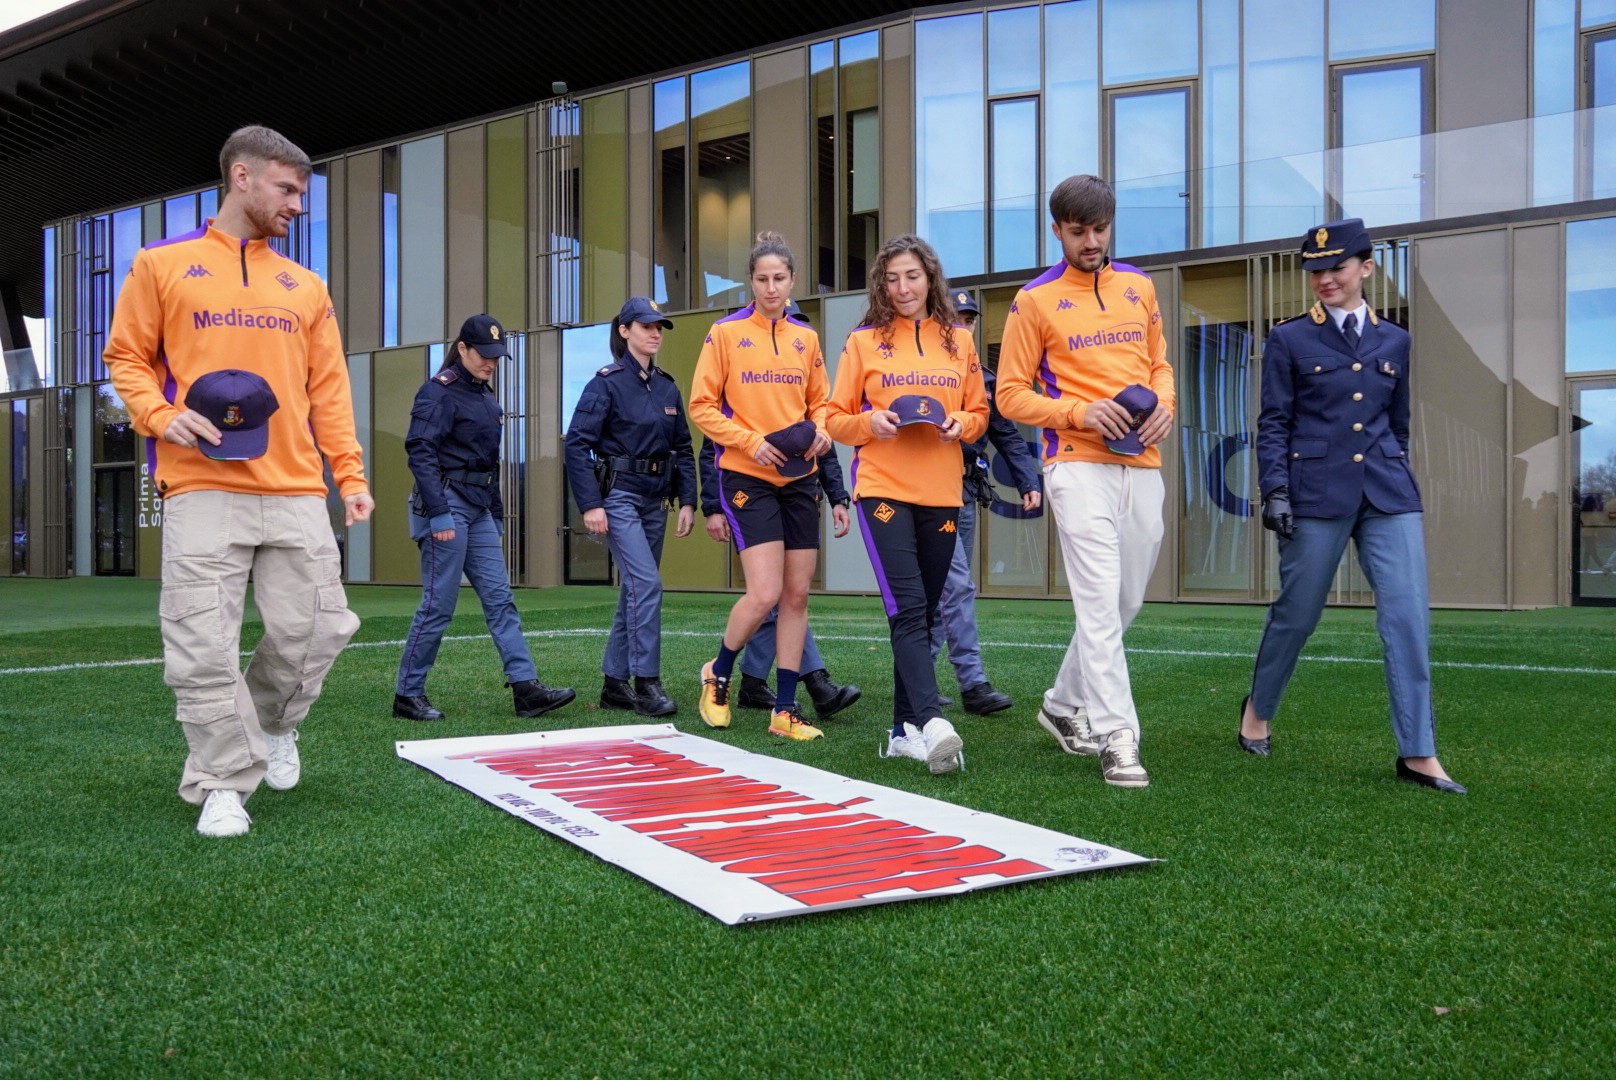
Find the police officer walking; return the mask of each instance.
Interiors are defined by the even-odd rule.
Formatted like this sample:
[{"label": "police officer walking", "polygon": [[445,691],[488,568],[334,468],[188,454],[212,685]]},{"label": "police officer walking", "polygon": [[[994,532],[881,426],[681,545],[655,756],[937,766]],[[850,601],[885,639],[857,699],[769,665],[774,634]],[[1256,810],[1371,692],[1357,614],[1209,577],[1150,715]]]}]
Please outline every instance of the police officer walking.
[{"label": "police officer walking", "polygon": [[674,327],[647,297],[631,297],[611,323],[609,340],[614,362],[600,368],[582,392],[565,437],[565,462],[569,484],[589,534],[605,538],[621,577],[619,597],[602,662],[604,680],[599,705],[655,717],[675,714],[678,705],[665,693],[660,680],[661,581],[659,567],[666,530],[665,499],[678,499],[676,535],[682,538],[692,530],[696,500],[696,471],[682,397],[674,377],[654,363],[665,330]]},{"label": "police officer walking", "polygon": [[[931,632],[931,651],[934,661],[945,644],[961,690],[963,709],[973,715],[989,715],[1012,707],[1014,699],[991,684],[983,667],[974,603],[977,592],[971,569],[978,507],[987,508],[993,504],[993,486],[986,450],[989,440],[1007,464],[1022,499],[1022,510],[1028,517],[1040,509],[1042,485],[1037,459],[1016,425],[1001,415],[995,403],[996,377],[985,363],[982,372],[990,410],[987,434],[973,443],[961,443],[964,460],[963,503],[958,514],[956,547]],[[977,337],[980,309],[972,290],[955,290],[954,302],[964,327]],[[987,355],[987,347],[979,346],[980,353]]]},{"label": "police officer walking", "polygon": [[516,610],[501,549],[504,509],[498,484],[504,416],[490,382],[501,359],[509,356],[502,327],[491,315],[479,314],[466,319],[456,340],[449,345],[443,366],[416,394],[404,447],[416,485],[411,501],[410,535],[420,548],[423,597],[405,642],[396,681],[393,716],[418,721],[442,720],[445,716],[426,698],[425,683],[455,609],[463,572],[482,603],[485,619],[500,655],[517,717],[534,718],[574,700],[573,689],[551,688],[540,682]]},{"label": "police officer walking", "polygon": [[1237,742],[1246,752],[1267,757],[1271,750],[1269,723],[1277,713],[1301,651],[1318,622],[1349,538],[1374,595],[1398,756],[1395,768],[1397,778],[1448,793],[1466,793],[1444,770],[1436,756],[1429,655],[1428,581],[1420,496],[1410,464],[1409,333],[1382,319],[1364,302],[1364,285],[1374,270],[1371,241],[1360,218],[1327,222],[1304,235],[1300,258],[1317,301],[1307,313],[1275,325],[1264,347],[1260,413],[1256,443],[1264,526],[1279,535],[1281,593],[1270,608],[1256,659],[1251,692],[1242,704]]}]

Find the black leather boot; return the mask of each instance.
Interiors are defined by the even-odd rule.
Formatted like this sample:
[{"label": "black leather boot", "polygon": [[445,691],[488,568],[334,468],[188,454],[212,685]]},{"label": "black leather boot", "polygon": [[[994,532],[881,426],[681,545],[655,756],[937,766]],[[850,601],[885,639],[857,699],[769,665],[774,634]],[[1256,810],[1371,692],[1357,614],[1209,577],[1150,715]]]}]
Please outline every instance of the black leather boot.
[{"label": "black leather boot", "polygon": [[801,675],[800,683],[807,691],[815,709],[816,717],[821,720],[826,719],[859,700],[861,693],[860,688],[853,684],[839,685],[833,682],[824,668]]},{"label": "black leather boot", "polygon": [[570,703],[575,697],[575,690],[568,688],[551,688],[536,679],[506,684],[512,689],[516,717],[533,718]]},{"label": "black leather boot", "polygon": [[996,689],[988,682],[984,682],[962,690],[962,700],[965,711],[974,715],[989,715],[1012,707],[1013,701],[1010,695]]},{"label": "black leather boot", "polygon": [[636,702],[633,709],[639,714],[650,717],[658,717],[676,714],[678,705],[663,690],[659,677],[635,677],[635,686]]},{"label": "black leather boot", "polygon": [[606,709],[636,710],[637,706],[637,699],[634,691],[628,680],[605,676],[599,699],[599,708]]},{"label": "black leather boot", "polygon": [[425,696],[408,696],[395,694],[392,710],[393,717],[418,721],[440,721],[445,719],[445,714],[435,708]]},{"label": "black leather boot", "polygon": [[742,673],[741,686],[737,701],[738,706],[745,709],[773,710],[775,702],[775,696],[767,680]]}]

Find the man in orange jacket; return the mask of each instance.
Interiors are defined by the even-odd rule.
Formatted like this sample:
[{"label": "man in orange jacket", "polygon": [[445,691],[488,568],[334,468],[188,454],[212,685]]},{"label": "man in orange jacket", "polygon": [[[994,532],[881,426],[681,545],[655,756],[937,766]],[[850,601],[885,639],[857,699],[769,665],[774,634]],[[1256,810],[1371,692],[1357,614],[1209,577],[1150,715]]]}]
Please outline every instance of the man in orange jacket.
[{"label": "man in orange jacket", "polygon": [[[220,154],[225,193],[217,217],[192,233],[151,244],[138,253],[117,303],[104,357],[109,375],[146,447],[152,481],[163,499],[161,623],[166,673],[189,749],[178,793],[203,808],[196,829],[208,837],[241,836],[251,824],[243,804],[262,781],[281,791],[299,782],[298,730],[334,661],[360,624],[345,602],[338,551],[326,509],[325,459],[342,494],[348,526],[368,519],[373,508],[356,436],[346,363],[331,297],[319,276],[272,250],[267,239],[284,236],[301,209],[312,165],[304,152],[270,128],[244,127],[231,135]],[[239,670],[239,638],[249,573],[265,631],[245,672]]]},{"label": "man in orange jacket", "polygon": [[1176,391],[1153,285],[1147,274],[1108,258],[1116,200],[1110,185],[1094,176],[1073,176],[1058,184],[1049,198],[1053,233],[1062,245],[1064,260],[1020,290],[1010,310],[1001,347],[997,405],[1005,417],[1041,428],[1046,501],[1053,511],[1076,616],[1074,634],[1053,687],[1045,695],[1038,721],[1071,753],[1100,756],[1104,780],[1117,787],[1147,787],[1148,775],[1138,758],[1140,732],[1123,647],[1123,634],[1139,610],[1162,542],[1164,493],[1159,445],[1171,431]]}]

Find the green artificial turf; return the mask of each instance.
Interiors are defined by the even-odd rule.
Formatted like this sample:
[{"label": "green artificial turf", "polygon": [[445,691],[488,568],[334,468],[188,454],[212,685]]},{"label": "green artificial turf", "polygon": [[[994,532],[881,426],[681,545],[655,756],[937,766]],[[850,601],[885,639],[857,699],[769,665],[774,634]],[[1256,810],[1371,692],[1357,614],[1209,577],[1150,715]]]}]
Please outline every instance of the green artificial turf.
[{"label": "green artificial turf", "polygon": [[[1061,753],[1032,717],[1072,629],[1065,603],[985,600],[978,609],[989,673],[1017,706],[992,718],[950,713],[966,742],[968,772],[932,778],[919,762],[876,758],[890,710],[890,654],[875,600],[815,597],[812,617],[835,677],[863,685],[866,696],[809,745],[770,741],[762,713],[742,712],[724,741],[1160,858],[1154,865],[734,928],[396,758],[394,740],[634,722],[595,708],[602,637],[616,594],[583,587],[518,594],[543,678],[579,689],[576,703],[539,721],[518,721],[469,592],[428,689],[451,720],[428,726],[390,719],[387,706],[414,590],[351,587],[364,623],[303,730],[301,785],[254,795],[248,837],[210,841],[194,833],[196,811],[174,795],[184,748],[158,664],[21,673],[15,669],[151,659],[160,655],[153,582],[0,580],[0,1029],[0,1076],[173,1076],[1034,1077],[1139,1073],[1187,1076],[1609,1076],[1616,1072],[1616,858],[1610,838],[1616,722],[1616,614],[1592,609],[1434,614],[1435,692],[1443,763],[1473,794],[1454,798],[1395,782],[1381,666],[1372,611],[1328,611],[1293,682],[1266,761],[1235,749],[1235,719],[1263,618],[1257,607],[1149,606],[1128,636],[1150,788],[1109,789],[1094,760]],[[681,706],[677,726],[695,732],[695,672],[711,652],[731,598],[673,594],[664,610],[664,679]]]}]

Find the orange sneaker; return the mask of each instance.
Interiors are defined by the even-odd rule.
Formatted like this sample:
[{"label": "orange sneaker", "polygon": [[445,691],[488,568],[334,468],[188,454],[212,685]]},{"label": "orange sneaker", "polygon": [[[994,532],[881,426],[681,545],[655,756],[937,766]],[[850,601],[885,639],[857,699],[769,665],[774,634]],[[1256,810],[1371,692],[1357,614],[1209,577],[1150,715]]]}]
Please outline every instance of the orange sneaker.
[{"label": "orange sneaker", "polygon": [[797,741],[805,741],[823,737],[824,733],[804,720],[799,707],[794,703],[783,708],[777,707],[772,714],[769,729],[771,734]]}]

